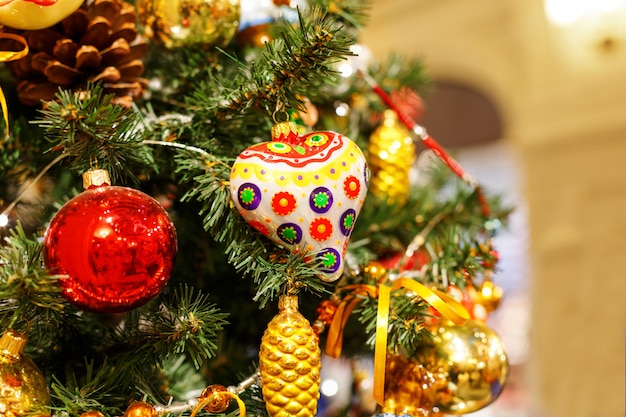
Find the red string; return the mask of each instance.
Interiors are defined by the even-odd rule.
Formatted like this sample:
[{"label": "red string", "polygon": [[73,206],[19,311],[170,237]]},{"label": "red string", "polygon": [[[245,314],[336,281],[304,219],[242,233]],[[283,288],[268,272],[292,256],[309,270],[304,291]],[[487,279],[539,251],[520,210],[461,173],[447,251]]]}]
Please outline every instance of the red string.
[{"label": "red string", "polygon": [[431,150],[459,177],[474,187],[476,191],[482,211],[486,217],[490,217],[491,211],[486,198],[481,187],[477,183],[475,179],[465,171],[461,165],[444,150],[438,142],[427,133],[426,129],[416,123],[411,117],[406,114],[396,105],[388,94],[367,74],[361,73],[372,89],[382,100],[387,106],[397,114],[398,118],[403,124],[408,129],[420,137],[425,146]]}]

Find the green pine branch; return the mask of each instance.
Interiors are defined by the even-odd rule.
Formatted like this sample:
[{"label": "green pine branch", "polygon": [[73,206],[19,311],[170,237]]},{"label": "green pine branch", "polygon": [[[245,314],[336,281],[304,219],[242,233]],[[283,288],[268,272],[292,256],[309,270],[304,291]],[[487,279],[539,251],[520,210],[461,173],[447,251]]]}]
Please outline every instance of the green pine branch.
[{"label": "green pine branch", "polygon": [[113,344],[111,349],[116,352],[123,350],[120,356],[114,356],[121,362],[131,361],[132,358],[141,357],[144,363],[151,363],[155,365],[160,365],[166,360],[182,355],[188,356],[198,370],[204,361],[215,356],[217,352],[217,335],[227,323],[226,319],[229,314],[220,312],[216,305],[210,302],[207,295],[200,293],[195,294],[193,289],[187,286],[181,286],[170,295],[161,297],[158,303],[151,303],[148,309],[139,309],[130,313],[123,327],[118,327],[113,337]]},{"label": "green pine branch", "polygon": [[[407,291],[403,289],[392,291],[388,323],[388,332],[387,347],[389,351],[405,354],[409,358],[425,339],[429,338],[429,333],[424,326],[424,322],[429,317],[428,306],[420,297],[407,295]],[[366,343],[373,350],[375,344],[378,313],[378,299],[371,297],[366,297],[352,313],[358,317],[359,322],[363,324],[365,333],[367,336]]]},{"label": "green pine branch", "polygon": [[41,243],[34,237],[29,239],[19,223],[15,228],[11,229],[0,248],[0,299],[2,299],[2,307],[0,311],[0,326],[5,329],[10,328],[25,330],[39,322],[36,317],[43,314],[49,317],[63,314],[67,304],[61,296],[61,289],[58,283],[58,276],[50,275],[41,268],[43,260]]},{"label": "green pine branch", "polygon": [[142,144],[142,137],[137,134],[139,120],[133,110],[112,102],[114,95],[105,94],[100,84],[89,85],[85,92],[74,92],[60,89],[55,101],[51,101],[41,112],[43,117],[35,122],[43,129],[44,135],[51,144],[50,152],[62,151],[68,166],[79,176],[89,169],[98,168],[108,170],[113,181],[130,181],[138,183],[136,172],[148,166],[153,170],[157,169],[150,148]]},{"label": "green pine branch", "polygon": [[331,14],[336,15],[341,22],[345,24],[347,31],[363,29],[366,25],[369,19],[369,10],[371,7],[371,0],[310,0],[308,5],[322,8]]},{"label": "green pine branch", "polygon": [[74,370],[68,368],[64,374],[55,375],[50,383],[50,387],[52,403],[51,410],[61,415],[66,413],[73,417],[77,417],[86,411],[97,410],[107,416],[118,416],[123,414],[129,400],[132,396],[132,391],[128,389],[127,373],[106,362],[101,366],[96,366],[94,362],[86,360],[83,364],[80,374]]},{"label": "green pine branch", "polygon": [[[353,37],[345,34],[335,16],[329,14],[318,7],[314,7],[300,15],[299,25],[287,27],[280,37],[268,43],[262,53],[252,62],[244,62],[231,55],[230,57],[235,65],[235,71],[224,71],[211,73],[209,77],[191,97],[188,104],[196,110],[197,129],[203,132],[216,132],[214,137],[221,138],[220,131],[230,130],[233,123],[241,123],[240,118],[259,111],[265,112],[265,119],[274,117],[283,118],[290,109],[301,108],[303,104],[301,96],[309,96],[323,86],[336,82],[338,74],[333,65],[351,54],[349,47],[354,41]],[[242,137],[244,143],[249,143],[251,137]],[[266,120],[267,131],[269,126]]]},{"label": "green pine branch", "polygon": [[[53,406],[77,416],[91,408],[121,416],[130,399],[139,400],[147,398],[153,403],[164,403],[171,394],[163,392],[163,387],[182,365],[179,361],[187,361],[194,366],[195,374],[189,369],[185,372],[200,385],[199,370],[204,362],[216,356],[218,334],[224,330],[227,314],[219,311],[214,303],[209,302],[208,295],[197,292],[186,286],[182,286],[168,295],[164,295],[148,305],[125,314],[120,322],[101,321],[96,314],[87,318],[101,324],[98,330],[99,340],[90,340],[89,347],[83,347],[72,357],[68,357],[67,352],[47,360],[57,361],[59,365],[52,375]],[[97,330],[93,326],[90,332],[86,332],[85,337]],[[174,363],[178,363],[174,368],[168,369]]]}]

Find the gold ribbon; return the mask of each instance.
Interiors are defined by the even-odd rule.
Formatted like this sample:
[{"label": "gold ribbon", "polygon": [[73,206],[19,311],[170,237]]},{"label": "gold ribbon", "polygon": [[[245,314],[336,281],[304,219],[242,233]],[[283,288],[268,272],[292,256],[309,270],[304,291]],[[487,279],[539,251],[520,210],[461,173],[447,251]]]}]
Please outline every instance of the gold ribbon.
[{"label": "gold ribbon", "polygon": [[391,287],[381,285],[379,289],[376,334],[374,361],[374,381],[373,394],[374,398],[378,404],[383,405],[384,398],[385,373],[387,350],[388,323],[390,306],[391,291],[401,288],[405,288],[416,293],[446,318],[457,325],[464,325],[470,317],[468,312],[465,307],[444,292],[437,290],[432,290],[425,286],[411,279],[405,278],[400,278],[395,281]]},{"label": "gold ribbon", "polygon": [[[23,36],[7,33],[0,33],[0,39],[11,39],[21,43],[24,47],[24,49],[17,51],[0,51],[0,62],[7,62],[20,59],[26,56],[30,50],[27,42]],[[0,89],[0,107],[1,107],[5,123],[5,138],[9,136],[9,129],[8,108],[5,95],[1,87]]]},{"label": "gold ribbon", "polygon": [[352,285],[341,288],[344,290],[354,290],[352,294],[345,297],[338,306],[328,331],[325,349],[326,354],[334,358],[338,358],[341,354],[343,339],[343,331],[348,320],[354,308],[361,302],[361,298],[357,297],[359,295],[368,295],[375,298],[379,295],[376,287],[371,285]]},{"label": "gold ribbon", "polygon": [[361,300],[357,295],[368,295],[372,297],[378,297],[378,303],[374,363],[374,374],[373,395],[378,404],[383,405],[384,399],[385,370],[386,364],[388,327],[391,296],[391,291],[403,288],[412,291],[422,298],[443,316],[457,325],[463,325],[470,317],[466,308],[443,291],[433,290],[409,278],[399,278],[393,282],[393,286],[380,285],[376,287],[369,285],[357,285],[344,287],[343,289],[352,289],[353,293],[343,299],[338,307],[328,332],[325,351],[328,355],[336,358],[340,355],[343,336],[343,330],[352,311]]},{"label": "gold ribbon", "polygon": [[215,397],[219,395],[227,395],[233,398],[237,401],[239,408],[240,413],[240,417],[246,417],[246,407],[244,402],[240,399],[238,395],[229,391],[217,391],[210,395],[205,398],[202,398],[195,407],[189,417],[195,417],[198,412],[205,406]]}]

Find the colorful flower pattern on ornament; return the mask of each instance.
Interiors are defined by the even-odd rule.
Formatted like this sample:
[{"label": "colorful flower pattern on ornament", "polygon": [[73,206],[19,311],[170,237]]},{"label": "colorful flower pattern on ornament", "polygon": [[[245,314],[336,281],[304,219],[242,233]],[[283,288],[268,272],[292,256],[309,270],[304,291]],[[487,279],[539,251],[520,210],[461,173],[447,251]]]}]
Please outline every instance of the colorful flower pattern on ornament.
[{"label": "colorful flower pattern on ornament", "polygon": [[295,131],[283,136],[274,136],[272,141],[253,145],[242,152],[234,163],[231,172],[231,195],[237,209],[252,227],[279,245],[286,247],[296,254],[302,251],[315,252],[321,266],[321,278],[330,282],[338,279],[343,271],[343,260],[356,219],[366,196],[369,173],[364,155],[357,145],[348,138],[336,132],[324,131],[300,135]]}]

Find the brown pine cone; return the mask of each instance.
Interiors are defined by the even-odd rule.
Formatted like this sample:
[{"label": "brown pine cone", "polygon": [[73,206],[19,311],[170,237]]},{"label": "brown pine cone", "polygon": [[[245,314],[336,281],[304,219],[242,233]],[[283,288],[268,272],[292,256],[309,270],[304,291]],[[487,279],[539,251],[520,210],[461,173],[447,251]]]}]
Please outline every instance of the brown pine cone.
[{"label": "brown pine cone", "polygon": [[137,98],[141,96],[147,86],[147,80],[140,78],[145,68],[141,59],[148,51],[148,46],[138,33],[136,22],[136,11],[133,5],[122,0],[87,0],[78,10],[56,25],[46,29],[31,31],[17,31],[7,28],[1,30],[19,34],[26,39],[30,50],[27,56],[19,60],[7,63],[17,81],[17,90],[20,101],[27,105],[34,106],[40,105],[42,101],[52,100],[60,88],[77,91],[84,90],[89,82],[101,82],[105,93],[116,95],[114,102],[128,106]]}]

